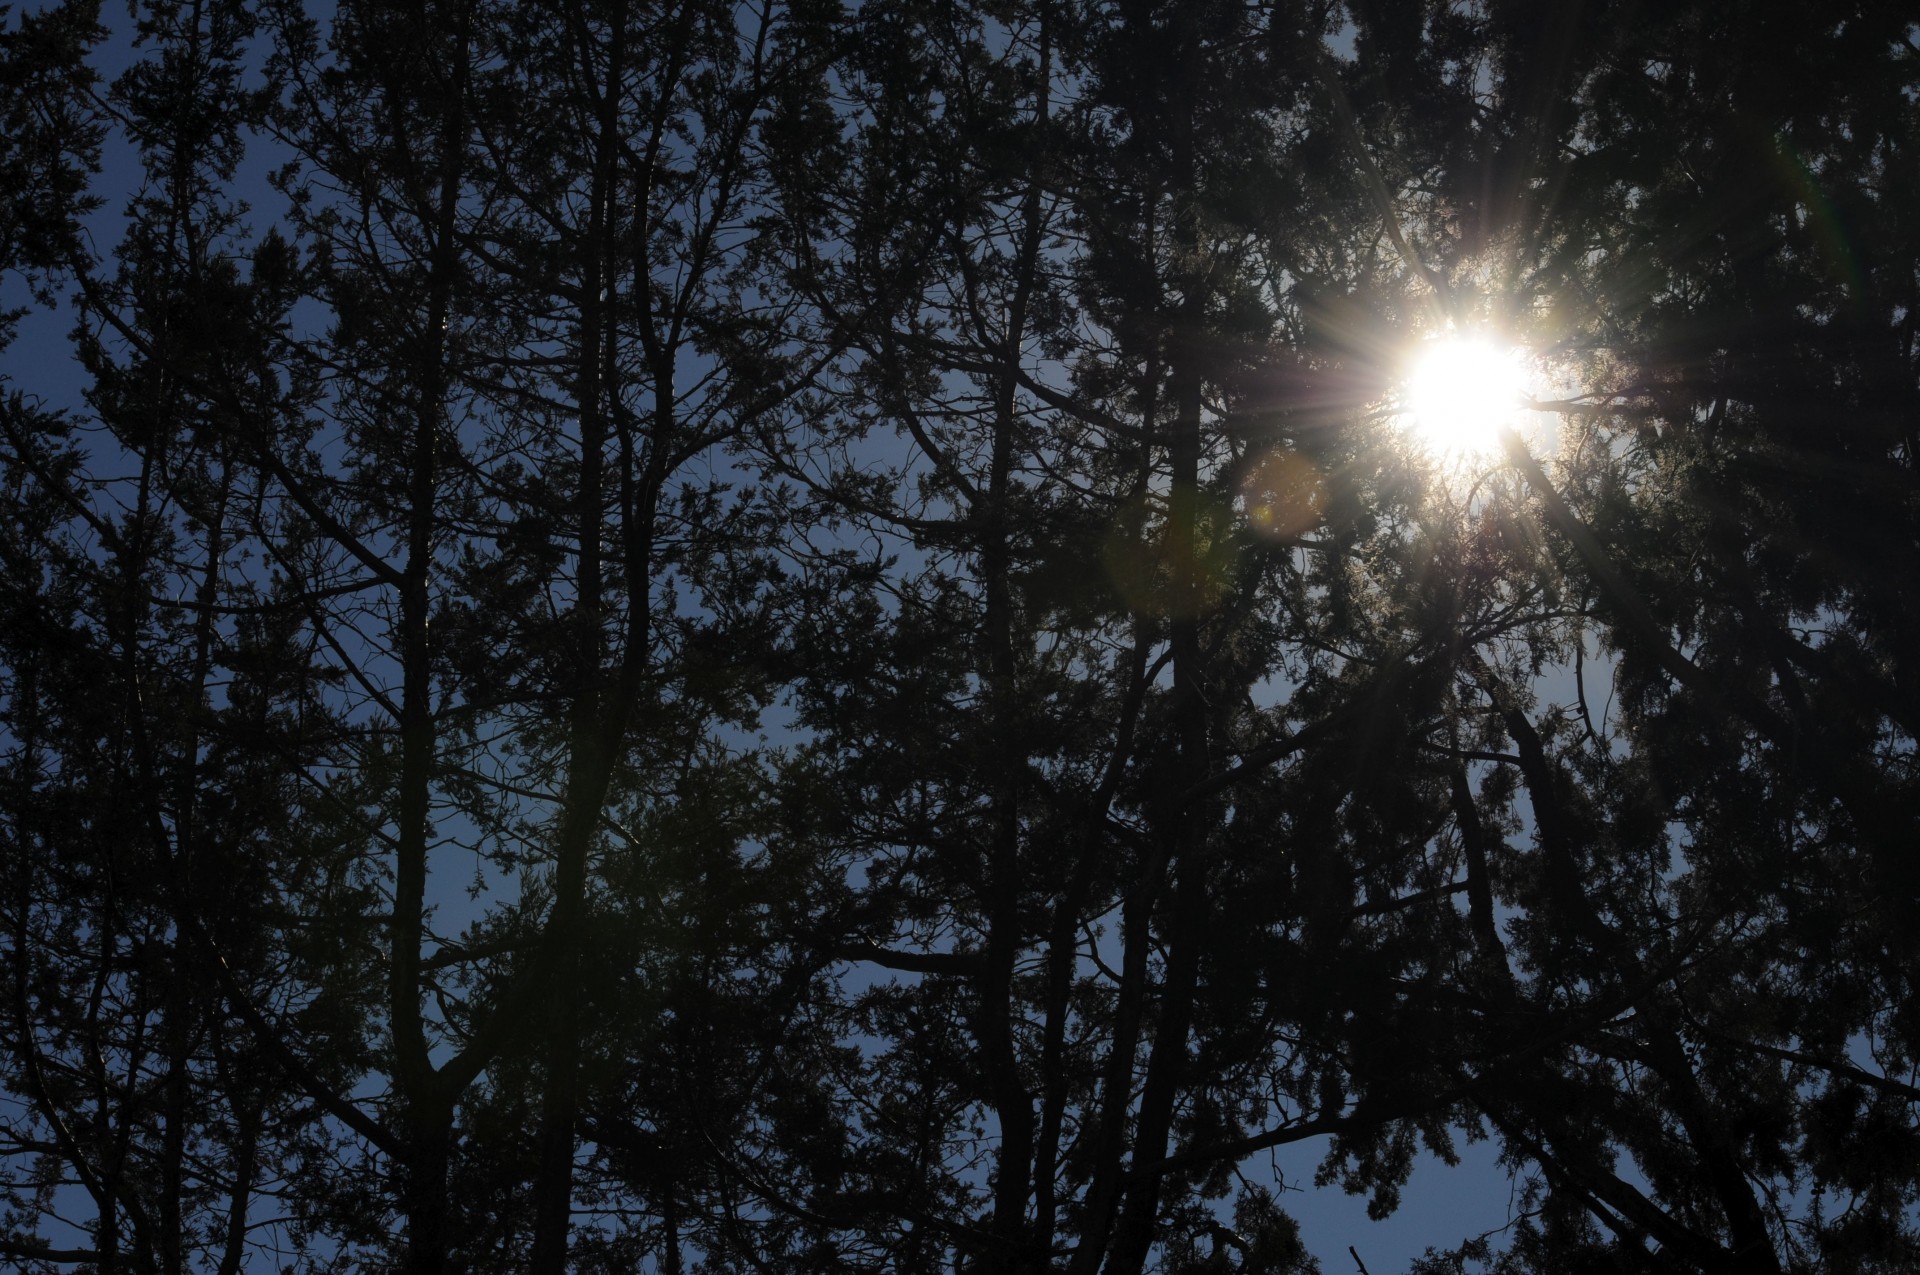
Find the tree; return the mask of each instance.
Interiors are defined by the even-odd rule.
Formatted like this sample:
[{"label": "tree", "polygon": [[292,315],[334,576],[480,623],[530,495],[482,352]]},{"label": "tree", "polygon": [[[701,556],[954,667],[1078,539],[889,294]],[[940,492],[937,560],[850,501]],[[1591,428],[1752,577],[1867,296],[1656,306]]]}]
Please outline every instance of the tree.
[{"label": "tree", "polygon": [[[1683,933],[1687,915],[1738,918],[1700,974],[1681,977],[1637,1015],[1635,1031],[1597,1042],[1599,1056],[1658,1076],[1684,1138],[1622,1121],[1609,1132],[1641,1162],[1668,1215],[1736,1251],[1740,1262],[1888,1270],[1911,1261],[1912,1230],[1893,1203],[1911,1191],[1870,1167],[1912,1127],[1897,1080],[1913,1055],[1900,1010],[1911,963],[1900,951],[1915,888],[1890,851],[1914,818],[1895,665],[1853,661],[1901,626],[1898,577],[1910,523],[1875,493],[1904,485],[1912,447],[1886,428],[1913,391],[1902,300],[1911,285],[1910,241],[1880,201],[1910,179],[1910,33],[1901,15],[1865,6],[1809,24],[1762,7],[1738,18],[1692,12],[1630,25],[1585,47],[1578,31],[1557,38],[1593,56],[1585,118],[1558,126],[1570,143],[1557,165],[1568,206],[1593,210],[1590,223],[1570,219],[1546,281],[1557,292],[1586,297],[1596,393],[1563,478],[1567,508],[1548,511],[1579,556],[1575,569],[1620,655],[1618,681],[1628,709],[1622,763],[1657,779],[1657,814],[1686,822],[1662,929]],[[1836,71],[1818,93],[1789,90],[1779,71],[1812,57]],[[1815,938],[1828,887],[1855,898],[1854,920]],[[1861,255],[1857,263],[1831,255],[1842,224]],[[1878,1201],[1829,1216],[1826,1195]],[[1833,516],[1836,491],[1860,521],[1844,531]],[[1843,996],[1815,991],[1842,968]],[[1850,954],[1829,964],[1825,949],[1835,938]],[[1837,1144],[1861,1173],[1826,1159]]]},{"label": "tree", "polygon": [[[1312,1271],[1316,1261],[1253,1155],[1330,1135],[1319,1179],[1396,1207],[1419,1152],[1493,1138],[1524,1202],[1505,1242],[1441,1234],[1417,1270],[1897,1270],[1915,1259],[1914,605],[1916,31],[1898,6],[1570,8],[1393,0],[1239,6],[901,0],[843,6],[345,4],[319,22],[291,0],[142,5],[135,62],[103,89],[86,66],[99,15],[68,4],[7,28],[0,267],[37,342],[69,294],[85,398],[47,406],[23,360],[0,419],[8,1157],[0,1251],[42,1269],[243,1270],[274,1246],[303,1269]],[[1536,426],[1496,457],[1447,458],[1414,441],[1395,396],[1406,349],[1443,331],[1488,333],[1529,351]],[[110,258],[87,182],[124,141],[140,167]]]},{"label": "tree", "polygon": [[[876,62],[866,223],[898,224],[897,207],[931,209],[939,220],[910,232],[928,272],[869,343],[850,433],[889,422],[912,448],[901,473],[776,458],[843,520],[895,547],[844,567],[802,696],[842,817],[806,825],[855,857],[869,885],[846,956],[918,976],[862,990],[851,1029],[886,1045],[851,1087],[883,1094],[870,1118],[849,1113],[913,1261],[931,1261],[930,1244],[973,1266],[1139,1269],[1156,1239],[1218,1230],[1204,1199],[1228,1189],[1227,1164],[1259,1148],[1340,1129],[1357,1134],[1358,1181],[1395,1186],[1416,1130],[1395,1120],[1442,1111],[1457,1080],[1383,1055],[1394,1036],[1431,1042],[1436,1066],[1451,1060],[1443,1022],[1409,996],[1413,964],[1460,948],[1465,918],[1419,906],[1450,898],[1459,845],[1427,847],[1455,789],[1413,750],[1461,652],[1527,630],[1538,590],[1443,593],[1406,559],[1443,550],[1407,525],[1420,512],[1416,470],[1379,425],[1337,436],[1375,386],[1305,345],[1300,300],[1274,289],[1316,245],[1294,238],[1276,194],[1289,167],[1313,162],[1271,141],[1274,120],[1336,114],[1315,59],[1329,14],[1197,9],[1177,16],[983,12],[905,7],[864,42],[906,63]],[[1310,412],[1285,413],[1274,373],[1292,363],[1326,387]],[[864,592],[870,647],[847,633],[845,594]],[[1264,1129],[1276,1094],[1298,1102],[1301,1117]],[[1335,184],[1321,206],[1368,205],[1362,192]],[[1253,1219],[1273,1215],[1270,1197],[1250,1189],[1241,1202]],[[1372,772],[1401,765],[1417,778],[1412,789]],[[1275,706],[1275,680],[1300,684],[1299,698]],[[1405,294],[1390,265],[1366,283]],[[900,118],[931,123],[903,141]],[[1054,94],[1079,108],[1053,119]],[[1200,48],[1246,51],[1204,62]]]},{"label": "tree", "polygon": [[[779,15],[688,10],[663,27],[615,9],[529,22],[515,11],[468,6],[403,13],[341,8],[327,46],[297,9],[267,11],[274,59],[242,68],[236,47],[257,31],[251,9],[161,8],[148,33],[157,51],[120,80],[132,131],[153,120],[157,198],[136,201],[120,282],[103,281],[77,252],[64,261],[88,306],[96,411],[115,433],[104,452],[48,455],[17,430],[15,471],[61,491],[68,509],[24,554],[65,585],[96,573],[86,533],[106,539],[100,649],[125,665],[120,779],[152,805],[128,813],[151,848],[155,890],[185,861],[211,858],[193,815],[217,790],[202,756],[207,714],[230,746],[264,622],[301,737],[261,766],[282,825],[247,833],[287,857],[296,878],[260,882],[241,898],[286,917],[256,955],[294,983],[272,995],[235,977],[241,939],[195,887],[148,902],[177,959],[171,986],[279,1067],[275,1105],[309,1101],[363,1144],[345,1159],[390,1165],[393,1195],[358,1175],[304,1174],[298,1192],[341,1211],[310,1260],[384,1243],[379,1214],[398,1209],[414,1270],[471,1260],[463,1245],[495,1244],[549,1270],[564,1263],[579,1118],[580,976],[590,882],[614,832],[691,822],[705,790],[741,767],[708,723],[752,720],[753,687],[702,680],[700,651],[756,617],[751,575],[715,573],[714,561],[752,560],[753,500],[688,470],[803,383],[805,343],[776,301],[749,312],[760,252],[737,221],[758,180],[748,134],[807,47],[782,44]],[[227,264],[247,233],[217,189],[232,178],[250,102],[209,97],[206,76],[232,87],[242,69],[263,74],[293,244],[271,232],[255,242],[250,286]],[[466,1123],[529,1063],[537,1079],[536,1173],[495,1220],[450,1185],[513,1144],[478,1150]],[[435,865],[464,843],[487,871],[527,874],[467,935],[434,934],[428,884]],[[138,499],[122,530],[93,512],[86,467],[116,454],[139,466]],[[188,573],[187,629],[142,630],[166,569]],[[107,1263],[125,1260],[112,1232],[118,1196],[97,1205]],[[163,535],[183,527],[205,557],[182,566]],[[725,810],[722,854],[737,853],[743,812]],[[178,1243],[155,1259],[137,1236],[132,1261],[179,1267]],[[554,94],[553,115],[523,116],[526,94]],[[296,302],[324,307],[329,323],[284,317]],[[60,925],[87,928],[79,902],[51,910]],[[48,843],[28,863],[64,863],[74,852]],[[232,1209],[237,1237],[250,1219],[244,1183]],[[126,1008],[107,1017],[114,1030],[145,1030]],[[138,684],[168,669],[164,703]],[[172,1179],[156,1190],[162,1213],[180,1198]],[[161,730],[180,760],[148,755]],[[190,430],[186,451],[152,423]],[[173,98],[140,99],[157,77]]]},{"label": "tree", "polygon": [[[103,100],[76,61],[99,32],[86,5],[25,20],[9,48],[21,163],[15,264],[82,282],[75,351],[91,377],[89,420],[47,411],[16,391],[6,404],[10,475],[8,729],[10,743],[9,1056],[24,1104],[9,1150],[32,1166],[10,1184],[10,1223],[66,1211],[60,1188],[77,1185],[92,1211],[91,1247],[77,1256],[104,1269],[242,1265],[249,1213],[300,1156],[325,1153],[332,1138],[289,1117],[282,1093],[260,1082],[264,1048],[226,1009],[286,999],[316,1026],[346,987],[302,988],[279,961],[306,955],[277,943],[305,880],[329,870],[314,831],[293,820],[298,772],[326,731],[302,645],[262,583],[229,575],[258,496],[242,457],[246,425],[219,392],[262,366],[287,305],[283,243],[261,241],[246,279],[230,253],[239,212],[229,194],[252,105],[237,69],[253,19],[235,7],[153,9],[138,28],[158,53],[120,78]],[[89,208],[73,178],[96,165],[104,115],[116,119],[137,144],[144,177],[128,208],[134,225],[111,272],[97,271],[74,220]],[[349,1071],[359,1028],[348,1017],[344,1034],[308,1061],[336,1083]],[[9,1253],[24,1259],[65,1250],[9,1239]]]}]

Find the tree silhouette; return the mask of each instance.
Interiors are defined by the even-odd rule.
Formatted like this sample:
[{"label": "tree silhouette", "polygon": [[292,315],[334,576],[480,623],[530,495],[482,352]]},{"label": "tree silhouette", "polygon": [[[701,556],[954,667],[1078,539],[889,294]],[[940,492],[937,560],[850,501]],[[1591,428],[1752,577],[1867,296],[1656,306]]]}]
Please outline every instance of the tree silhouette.
[{"label": "tree silhouette", "polygon": [[[0,407],[0,720],[7,857],[0,1253],[27,1270],[1312,1271],[1319,1268],[1258,1153],[1327,1138],[1316,1186],[1366,1193],[1377,1217],[1420,1189],[1415,1160],[1490,1138],[1516,1186],[1502,1236],[1437,1235],[1415,1271],[1907,1270],[1917,1255],[1915,736],[1919,31],[1900,6],[1199,3],[895,0],[866,4],[343,4],[202,0],[109,15],[77,2],[7,19],[0,49],[0,266],[10,355]],[[1401,379],[1419,343],[1451,332],[1518,347],[1534,399],[1498,453],[1447,455],[1409,430]],[[76,363],[82,395],[43,392],[52,358]]]}]

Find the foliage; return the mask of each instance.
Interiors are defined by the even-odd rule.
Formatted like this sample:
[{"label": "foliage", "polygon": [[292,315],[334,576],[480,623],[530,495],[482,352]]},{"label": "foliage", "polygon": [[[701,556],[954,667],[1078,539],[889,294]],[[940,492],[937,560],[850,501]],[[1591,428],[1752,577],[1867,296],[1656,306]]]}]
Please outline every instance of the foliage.
[{"label": "foliage", "polygon": [[[1920,34],[1902,8],[1284,0],[1265,6],[1040,0],[552,5],[170,0],[111,16],[78,2],[6,19],[0,43],[0,339],[13,343],[0,417],[0,809],[6,839],[0,1251],[23,1269],[1298,1272],[1321,1269],[1258,1166],[1266,1149],[1324,1139],[1318,1182],[1396,1209],[1421,1155],[1492,1138],[1517,1188],[1504,1234],[1439,1236],[1415,1271],[1906,1270],[1919,1258],[1920,866],[1916,314],[1920,312]],[[1394,400],[1409,350],[1442,331],[1485,332],[1530,351],[1540,399],[1504,459],[1443,457],[1418,443]],[[85,388],[42,393],[57,348]]]}]

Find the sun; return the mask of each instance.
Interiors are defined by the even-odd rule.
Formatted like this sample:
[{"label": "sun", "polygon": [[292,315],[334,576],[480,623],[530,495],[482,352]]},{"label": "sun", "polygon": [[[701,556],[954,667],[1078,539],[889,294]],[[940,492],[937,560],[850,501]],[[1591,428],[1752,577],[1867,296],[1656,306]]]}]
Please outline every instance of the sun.
[{"label": "sun", "polygon": [[1418,350],[1410,362],[1404,386],[1403,411],[1413,431],[1436,453],[1457,458],[1489,454],[1498,449],[1501,429],[1513,426],[1521,409],[1525,379],[1518,349],[1504,348],[1482,338],[1448,337],[1429,341]]}]

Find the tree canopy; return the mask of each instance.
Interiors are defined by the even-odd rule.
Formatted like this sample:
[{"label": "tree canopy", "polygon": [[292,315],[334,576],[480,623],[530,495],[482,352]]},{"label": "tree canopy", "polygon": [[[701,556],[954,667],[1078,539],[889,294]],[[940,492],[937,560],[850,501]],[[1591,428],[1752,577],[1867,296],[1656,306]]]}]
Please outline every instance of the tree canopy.
[{"label": "tree canopy", "polygon": [[[1497,1234],[1436,1233],[1412,1272],[1908,1272],[1920,1258],[1920,29],[1907,5],[1495,0],[868,0],[553,0],[138,0],[124,12],[69,0],[0,16],[0,975],[0,1258],[22,1271],[1301,1273],[1321,1270],[1261,1153],[1324,1139],[1316,1184],[1394,1211],[1419,1159],[1490,1141],[1516,1201]],[[1451,334],[1511,349],[1529,394],[1491,451],[1449,450],[1413,427],[1409,362]]]}]

